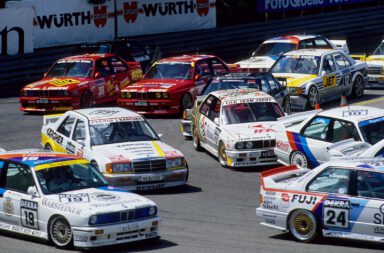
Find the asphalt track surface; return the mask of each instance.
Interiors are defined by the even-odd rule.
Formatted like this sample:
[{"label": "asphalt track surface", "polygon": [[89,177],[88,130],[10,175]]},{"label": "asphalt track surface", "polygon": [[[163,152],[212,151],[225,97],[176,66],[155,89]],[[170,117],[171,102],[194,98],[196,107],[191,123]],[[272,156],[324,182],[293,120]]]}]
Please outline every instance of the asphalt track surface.
[{"label": "asphalt track surface", "polygon": [[[314,253],[325,252],[375,252],[382,251],[383,245],[348,240],[332,239],[322,239],[310,244],[298,243],[292,240],[288,233],[261,226],[255,215],[255,209],[258,205],[260,181],[259,172],[269,168],[264,168],[240,170],[223,169],[215,158],[204,152],[196,152],[193,148],[191,141],[185,141],[179,130],[180,119],[176,117],[157,118],[152,116],[149,121],[156,131],[163,134],[163,140],[183,152],[189,164],[190,170],[190,178],[187,186],[179,189],[165,190],[157,192],[148,192],[143,194],[157,203],[162,220],[161,233],[161,239],[156,242],[145,242],[112,246],[88,251],[89,252],[165,252],[194,253],[198,252],[221,253],[254,252]],[[25,114],[19,111],[18,98],[0,99],[0,147],[8,150],[26,148],[40,148],[40,130],[42,123],[42,116]],[[67,251],[57,249],[45,242],[13,234],[0,232],[0,253],[11,253],[80,252],[77,250]],[[384,91],[371,90],[366,92],[366,96],[360,101],[348,101],[352,103],[358,102],[368,105],[384,108]],[[340,105],[338,101],[325,106],[329,108]]]}]

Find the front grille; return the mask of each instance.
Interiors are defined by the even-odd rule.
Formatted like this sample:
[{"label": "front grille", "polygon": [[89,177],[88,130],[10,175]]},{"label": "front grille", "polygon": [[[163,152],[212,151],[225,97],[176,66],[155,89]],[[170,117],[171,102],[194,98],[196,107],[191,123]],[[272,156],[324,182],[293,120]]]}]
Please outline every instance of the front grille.
[{"label": "front grille", "polygon": [[162,171],[166,170],[166,160],[164,159],[146,159],[144,160],[135,160],[132,162],[133,170],[136,173],[142,173],[151,172]]},{"label": "front grille", "polygon": [[272,148],[276,146],[275,145],[276,141],[274,140],[261,140],[259,141],[253,141],[253,149]]},{"label": "front grille", "polygon": [[378,75],[382,74],[382,67],[368,67],[368,74]]},{"label": "front grille", "polygon": [[135,94],[135,98],[143,100],[147,100],[148,98],[148,93],[146,92],[138,92]]},{"label": "front grille", "polygon": [[143,207],[145,208],[140,208],[132,210],[128,210],[124,211],[110,213],[98,214],[97,216],[97,220],[96,224],[91,224],[94,225],[106,225],[113,224],[130,222],[140,220],[147,219],[156,216],[156,211],[154,215],[149,215],[149,211],[150,207]]},{"label": "front grille", "polygon": [[57,97],[68,96],[69,94],[70,93],[66,90],[27,90],[25,91],[26,93],[22,95],[28,97]]}]

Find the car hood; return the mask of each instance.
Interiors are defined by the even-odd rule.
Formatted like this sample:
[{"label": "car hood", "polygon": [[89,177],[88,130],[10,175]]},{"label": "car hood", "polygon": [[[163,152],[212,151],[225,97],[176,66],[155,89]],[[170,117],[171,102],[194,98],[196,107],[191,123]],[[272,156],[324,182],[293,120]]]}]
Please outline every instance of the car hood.
[{"label": "car hood", "polygon": [[307,82],[316,78],[318,76],[316,75],[304,74],[284,73],[273,73],[274,77],[275,76],[283,85],[285,80],[287,83],[287,87],[299,87],[303,84],[307,83]]},{"label": "car hood", "polygon": [[252,123],[247,123],[237,124],[225,125],[221,128],[232,136],[236,141],[244,141],[265,140],[275,140],[275,131],[273,128],[274,125],[279,124],[276,122],[254,122]]},{"label": "car hood", "polygon": [[166,92],[170,90],[177,89],[178,87],[182,87],[194,84],[192,80],[174,79],[145,79],[140,81],[135,84],[131,85],[124,89],[124,91],[137,92]]},{"label": "car hood", "polygon": [[125,162],[129,162],[135,159],[152,158],[164,157],[167,158],[183,157],[182,153],[168,145],[160,141],[141,141],[139,142],[128,142],[112,144],[104,145],[93,146],[92,148],[96,154],[94,156],[103,156],[108,159],[113,163]]},{"label": "car hood", "polygon": [[83,85],[92,80],[91,78],[87,78],[67,77],[48,77],[50,78],[45,78],[39,81],[31,83],[24,87],[24,89],[70,89],[70,88]]},{"label": "car hood", "polygon": [[259,56],[255,57],[252,57],[248,59],[237,62],[236,64],[240,65],[240,68],[267,68],[269,69],[277,59],[279,57],[277,56]]},{"label": "car hood", "polygon": [[129,209],[133,209],[155,205],[153,201],[139,195],[129,192],[125,190],[110,186],[103,186],[101,187],[84,189],[71,191],[48,195],[45,196],[42,201],[42,205],[51,209],[56,209],[66,213],[83,216],[101,213],[114,212]]},{"label": "car hood", "polygon": [[370,55],[372,56],[368,56],[366,60],[366,61],[370,62],[371,61],[382,61],[380,62],[384,61],[384,55]]}]

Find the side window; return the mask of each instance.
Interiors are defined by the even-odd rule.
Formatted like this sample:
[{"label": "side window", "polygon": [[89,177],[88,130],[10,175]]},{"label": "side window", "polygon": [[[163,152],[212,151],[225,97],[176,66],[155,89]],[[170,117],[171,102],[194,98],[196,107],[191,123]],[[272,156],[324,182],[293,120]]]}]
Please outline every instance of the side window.
[{"label": "side window", "polygon": [[211,62],[214,73],[214,75],[218,75],[227,73],[228,72],[227,68],[224,63],[220,61],[217,59],[213,58],[212,60],[211,58]]},{"label": "side window", "polygon": [[304,129],[302,133],[302,135],[306,137],[320,140],[325,141],[327,140],[327,134],[331,120],[329,118],[319,117],[315,117]]},{"label": "side window", "polygon": [[270,86],[272,90],[275,89],[279,90],[281,89],[280,84],[276,81],[270,76],[268,76],[268,81]]},{"label": "side window", "polygon": [[334,57],[337,65],[338,65],[339,68],[345,68],[350,66],[351,64],[344,56],[340,54],[336,54]]},{"label": "side window", "polygon": [[331,142],[337,142],[348,139],[352,138],[356,141],[360,140],[358,133],[353,123],[345,121],[338,120],[334,120],[333,128],[330,134],[331,135],[330,140],[331,138]]},{"label": "side window", "polygon": [[325,40],[321,38],[316,38],[315,40],[314,38],[315,46],[316,48],[331,49],[332,49],[332,46]]},{"label": "side window", "polygon": [[76,123],[74,130],[73,137],[72,139],[77,142],[78,141],[85,141],[86,137],[85,124],[85,122],[81,120],[78,120]]},{"label": "side window", "polygon": [[368,197],[375,198],[384,199],[384,184],[383,186],[384,178],[384,174],[379,172],[365,171],[358,171],[357,174],[357,195],[361,197]]},{"label": "side window", "polygon": [[61,124],[58,128],[57,131],[58,132],[65,136],[69,138],[73,125],[75,121],[75,117],[71,116],[68,116]]},{"label": "side window", "polygon": [[214,96],[209,96],[203,103],[201,106],[200,113],[208,117],[208,115],[209,111],[214,99]]},{"label": "side window", "polygon": [[328,168],[322,172],[313,179],[307,186],[307,191],[312,192],[324,192],[328,193],[347,194],[349,193],[349,184],[350,180],[351,170],[346,169],[334,168]]},{"label": "side window", "polygon": [[113,73],[113,71],[110,65],[110,63],[109,59],[103,58],[105,59],[100,59],[96,61],[96,72],[99,72],[100,74],[99,78],[100,77],[103,77],[114,74]]},{"label": "side window", "polygon": [[267,80],[263,78],[257,80],[261,81],[261,85],[262,91],[267,92],[265,93],[270,93],[271,91],[270,82],[267,82]]},{"label": "side window", "polygon": [[306,40],[300,41],[299,45],[299,49],[313,48],[314,47],[313,42],[313,40],[312,39],[308,39]]},{"label": "side window", "polygon": [[212,121],[214,121],[215,118],[219,118],[220,116],[221,101],[216,98],[215,98],[212,104],[211,110],[210,111],[208,115],[208,118]]},{"label": "side window", "polygon": [[20,166],[20,165],[9,163],[6,176],[5,184],[5,188],[7,189],[14,190],[20,192],[27,193],[27,189],[31,186],[34,186],[35,184],[32,174],[31,170],[28,168]]},{"label": "side window", "polygon": [[332,55],[328,55],[324,58],[323,65],[323,69],[321,69],[327,73],[330,73],[335,71],[336,70],[334,62],[331,56]]},{"label": "side window", "polygon": [[127,66],[119,59],[115,57],[112,57],[111,60],[111,62],[113,70],[114,73],[118,73],[123,72],[128,70]]},{"label": "side window", "polygon": [[211,70],[210,70],[208,62],[204,60],[197,63],[196,68],[196,74],[200,75],[202,77],[208,77],[212,76]]}]

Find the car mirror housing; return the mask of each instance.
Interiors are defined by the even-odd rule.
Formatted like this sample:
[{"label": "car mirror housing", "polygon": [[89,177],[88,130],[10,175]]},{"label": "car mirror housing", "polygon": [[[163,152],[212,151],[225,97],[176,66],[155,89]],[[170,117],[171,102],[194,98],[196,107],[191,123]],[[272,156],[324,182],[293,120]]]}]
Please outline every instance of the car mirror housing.
[{"label": "car mirror housing", "polygon": [[85,141],[83,140],[77,140],[75,141],[83,147],[85,146]]},{"label": "car mirror housing", "polygon": [[196,74],[195,76],[195,80],[199,80],[203,77],[199,74]]},{"label": "car mirror housing", "polygon": [[214,118],[214,122],[217,126],[218,125],[220,124],[220,121],[218,117]]},{"label": "car mirror housing", "polygon": [[322,77],[326,75],[326,71],[323,70],[321,73],[321,75]]},{"label": "car mirror housing", "polygon": [[35,186],[29,186],[27,190],[27,194],[33,197],[40,197],[40,196]]},{"label": "car mirror housing", "polygon": [[161,134],[160,132],[158,135],[159,138],[162,138],[163,136],[162,132]]},{"label": "car mirror housing", "polygon": [[96,72],[94,76],[95,78],[99,78],[101,76],[100,72]]}]

